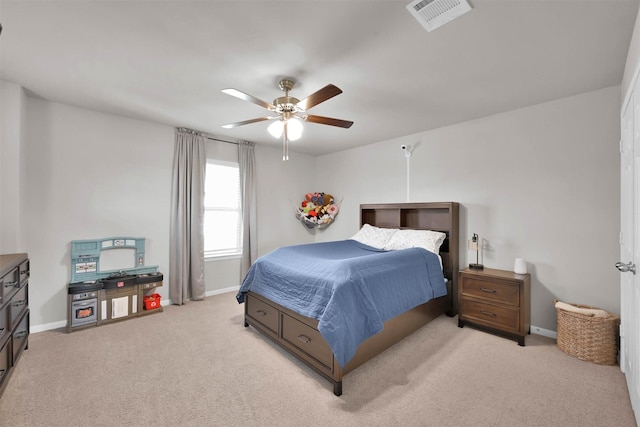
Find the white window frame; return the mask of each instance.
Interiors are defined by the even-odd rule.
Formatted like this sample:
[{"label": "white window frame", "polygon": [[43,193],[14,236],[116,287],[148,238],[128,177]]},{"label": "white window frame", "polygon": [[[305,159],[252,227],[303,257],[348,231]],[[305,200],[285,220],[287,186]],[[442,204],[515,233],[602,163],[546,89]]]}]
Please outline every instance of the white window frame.
[{"label": "white window frame", "polygon": [[[236,212],[238,216],[239,224],[238,222],[237,244],[235,248],[231,248],[219,250],[205,250],[204,257],[210,260],[214,259],[218,260],[240,258],[242,254],[242,216],[241,197],[239,173],[239,164],[235,162],[226,161],[214,159],[207,159],[207,167],[210,165],[216,165],[238,168],[238,206],[234,208],[207,206],[205,197],[204,207],[205,213],[208,211],[213,211]],[[205,184],[207,178],[205,173]],[[205,235],[205,243],[207,237]]]}]

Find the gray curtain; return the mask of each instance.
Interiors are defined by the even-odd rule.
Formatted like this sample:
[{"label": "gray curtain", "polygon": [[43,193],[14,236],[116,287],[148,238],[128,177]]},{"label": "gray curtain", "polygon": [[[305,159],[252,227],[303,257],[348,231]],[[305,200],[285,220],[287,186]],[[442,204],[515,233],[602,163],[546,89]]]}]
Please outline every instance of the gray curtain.
[{"label": "gray curtain", "polygon": [[257,223],[256,204],[257,196],[255,172],[255,164],[254,143],[250,142],[240,142],[238,145],[238,160],[239,166],[243,223],[243,248],[241,262],[241,280],[243,280],[249,268],[257,257]]},{"label": "gray curtain", "polygon": [[205,140],[204,136],[197,132],[182,128],[176,128],[171,205],[170,250],[169,296],[173,304],[185,304],[187,300],[202,300],[205,295],[204,268],[204,237],[203,232],[204,210],[204,184],[206,165]]}]

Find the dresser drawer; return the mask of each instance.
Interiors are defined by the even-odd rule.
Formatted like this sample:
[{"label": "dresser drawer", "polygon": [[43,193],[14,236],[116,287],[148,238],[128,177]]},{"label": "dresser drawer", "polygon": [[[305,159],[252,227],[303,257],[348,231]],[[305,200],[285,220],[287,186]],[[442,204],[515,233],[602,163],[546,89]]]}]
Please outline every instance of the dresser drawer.
[{"label": "dresser drawer", "polygon": [[277,335],[278,333],[278,323],[279,311],[275,308],[252,295],[247,295],[246,302],[246,315],[270,330]]},{"label": "dresser drawer", "polygon": [[484,280],[480,278],[468,277],[464,277],[461,281],[461,291],[463,296],[471,296],[479,298],[489,299],[493,302],[508,304],[514,306],[519,306],[520,300],[519,285],[506,282],[494,280],[490,281]]},{"label": "dresser drawer", "polygon": [[10,369],[12,365],[12,361],[11,340],[7,340],[4,344],[0,350],[0,390],[7,377]]},{"label": "dresser drawer", "polygon": [[282,338],[312,357],[327,368],[331,369],[333,362],[333,354],[331,349],[322,336],[317,330],[283,313],[282,318]]},{"label": "dresser drawer", "polygon": [[28,310],[21,319],[18,325],[14,331],[12,337],[13,366],[15,365],[23,349],[27,347],[29,332],[29,312]]},{"label": "dresser drawer", "polygon": [[19,288],[20,281],[19,280],[19,269],[20,268],[16,267],[1,277],[0,278],[0,305],[6,303],[13,295]]},{"label": "dresser drawer", "polygon": [[29,260],[25,261],[19,265],[19,277],[20,285],[24,285],[29,278],[30,274],[30,267]]},{"label": "dresser drawer", "polygon": [[18,320],[21,316],[28,308],[28,284],[25,284],[13,297],[8,305],[9,309],[10,328],[13,329],[17,323]]},{"label": "dresser drawer", "polygon": [[0,346],[11,333],[9,318],[9,309],[10,305],[6,303],[0,310]]},{"label": "dresser drawer", "polygon": [[477,300],[463,298],[460,300],[459,315],[463,320],[467,320],[479,324],[510,332],[516,333],[520,332],[520,310],[516,308],[503,305],[495,305],[481,302]]}]

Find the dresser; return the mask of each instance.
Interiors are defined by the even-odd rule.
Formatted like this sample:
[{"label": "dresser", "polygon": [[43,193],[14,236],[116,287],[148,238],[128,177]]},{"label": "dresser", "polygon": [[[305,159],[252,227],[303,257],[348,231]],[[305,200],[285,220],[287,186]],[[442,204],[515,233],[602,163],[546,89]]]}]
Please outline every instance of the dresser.
[{"label": "dresser", "polygon": [[24,253],[18,254],[6,254],[0,255],[0,396],[5,389],[13,369],[16,365],[24,349],[28,348],[29,324],[28,288],[29,272],[29,262],[28,255]]},{"label": "dresser", "polygon": [[530,333],[530,274],[519,274],[509,271],[485,268],[481,270],[467,268],[459,272],[458,289],[458,301],[459,305],[458,326],[462,328],[467,323],[472,324],[507,337],[515,339],[521,347],[525,345],[525,336]]}]

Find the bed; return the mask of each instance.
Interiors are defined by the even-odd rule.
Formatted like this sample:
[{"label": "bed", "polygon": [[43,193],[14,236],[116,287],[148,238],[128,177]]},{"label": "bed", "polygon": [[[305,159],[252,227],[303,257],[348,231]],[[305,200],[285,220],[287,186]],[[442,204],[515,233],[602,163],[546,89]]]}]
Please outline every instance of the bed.
[{"label": "bed", "polygon": [[[360,205],[360,227],[372,226],[377,229],[422,230],[444,233],[438,256],[421,248],[416,248],[399,251],[381,251],[350,239],[337,242],[326,242],[279,249],[265,256],[270,264],[261,259],[252,266],[237,295],[238,301],[245,304],[244,325],[253,327],[331,382],[335,396],[341,396],[343,376],[444,313],[453,317],[457,312],[457,294],[459,205],[454,202],[432,203],[372,204]],[[299,265],[308,265],[304,257],[327,252],[331,253],[330,259],[317,262],[319,270],[301,269]],[[389,298],[389,288],[395,282],[402,284],[402,296]],[[383,307],[377,303],[386,300],[394,300],[392,305]],[[306,270],[316,271],[316,275],[305,277]],[[299,290],[309,287],[311,291],[303,293]],[[423,285],[427,282],[431,283],[431,288]],[[338,286],[343,279],[346,283]],[[339,294],[346,295],[338,299]]]}]

